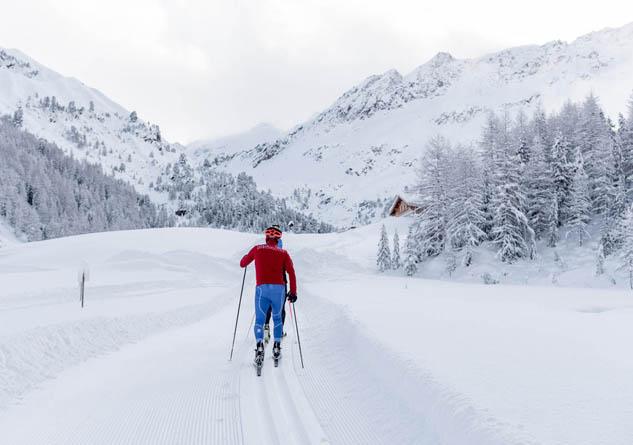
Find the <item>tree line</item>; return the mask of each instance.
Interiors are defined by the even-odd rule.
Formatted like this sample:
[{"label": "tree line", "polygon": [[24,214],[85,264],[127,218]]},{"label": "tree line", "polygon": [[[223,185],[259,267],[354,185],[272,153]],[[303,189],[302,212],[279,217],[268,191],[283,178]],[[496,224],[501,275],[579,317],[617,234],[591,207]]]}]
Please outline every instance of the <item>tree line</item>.
[{"label": "tree line", "polygon": [[335,229],[332,225],[321,222],[311,216],[288,207],[285,199],[275,198],[270,191],[260,191],[252,177],[242,172],[237,176],[214,169],[209,162],[204,162],[202,166],[194,168],[190,165],[185,154],[181,154],[178,162],[167,165],[159,177],[150,185],[154,190],[167,193],[170,201],[175,204],[180,216],[180,222],[174,218],[172,222],[191,226],[236,229],[241,231],[260,232],[272,224],[279,224],[285,231],[291,224],[295,232],[325,233]]},{"label": "tree line", "polygon": [[419,198],[419,208],[405,243],[404,262],[406,273],[412,276],[423,261],[446,252],[449,270],[456,267],[457,258],[461,256],[461,264],[467,267],[474,261],[474,249],[483,243],[492,243],[500,260],[509,264],[521,259],[535,259],[538,243],[555,248],[563,236],[573,240],[580,246],[585,246],[593,232],[598,238],[597,274],[604,258],[617,252],[631,259],[626,265],[633,271],[633,218],[631,207],[633,200],[633,98],[629,105],[627,115],[619,115],[617,125],[606,117],[596,97],[590,94],[582,103],[568,102],[560,111],[549,115],[539,108],[531,117],[520,111],[513,117],[507,112],[489,115],[478,143],[472,146],[454,145],[440,135],[432,138],[424,149],[415,190]]},{"label": "tree line", "polygon": [[99,166],[80,161],[66,155],[57,146],[18,128],[12,117],[0,118],[0,216],[29,241],[40,240],[91,232],[164,226],[165,221],[160,220],[156,207],[147,196],[138,194],[132,186],[105,174]]}]

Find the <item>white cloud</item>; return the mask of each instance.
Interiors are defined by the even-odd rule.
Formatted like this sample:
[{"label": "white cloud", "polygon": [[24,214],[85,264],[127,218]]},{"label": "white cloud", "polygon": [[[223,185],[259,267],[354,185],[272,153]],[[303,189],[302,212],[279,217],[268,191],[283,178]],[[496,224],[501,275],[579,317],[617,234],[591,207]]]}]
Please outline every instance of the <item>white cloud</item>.
[{"label": "white cloud", "polygon": [[475,2],[465,1],[425,2],[410,0],[372,1],[362,0],[111,0],[107,2],[90,0],[23,0],[19,2],[2,0],[3,25],[0,29],[0,46],[16,47],[57,71],[79,78],[150,121],[159,123],[166,138],[183,142],[239,131],[264,121],[283,127],[290,127],[330,104],[345,90],[369,75],[395,68],[406,74],[439,51],[447,51],[458,57],[474,57],[510,46],[545,42],[556,39],[570,40],[582,34],[608,26],[619,26],[633,20],[633,7],[614,0],[592,3],[535,0],[525,4],[496,0]]}]

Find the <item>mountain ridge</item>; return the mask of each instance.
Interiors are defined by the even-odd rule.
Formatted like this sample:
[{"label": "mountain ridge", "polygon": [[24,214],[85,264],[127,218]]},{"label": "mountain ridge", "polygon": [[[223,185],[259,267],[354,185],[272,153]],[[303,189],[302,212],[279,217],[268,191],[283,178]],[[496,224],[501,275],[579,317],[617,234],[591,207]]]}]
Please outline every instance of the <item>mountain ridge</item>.
[{"label": "mountain ridge", "polygon": [[[404,76],[394,69],[369,76],[342,94],[328,107],[274,141],[263,141],[248,149],[211,159],[211,164],[229,172],[247,171],[262,186],[267,187],[280,196],[303,196],[294,200],[321,217],[340,224],[354,224],[370,222],[383,215],[389,199],[415,180],[414,166],[427,140],[436,134],[442,134],[457,143],[471,144],[476,141],[486,116],[491,112],[507,111],[514,115],[520,108],[529,113],[541,108],[547,111],[558,110],[567,100],[580,100],[590,93],[596,93],[607,113],[615,118],[617,112],[623,112],[633,84],[633,23],[617,28],[607,28],[578,37],[569,43],[554,39],[541,45],[525,45],[490,53],[471,59],[457,59],[445,52],[440,52]],[[285,171],[283,179],[270,173]]]},{"label": "mountain ridge", "polygon": [[391,198],[415,181],[415,167],[426,141],[436,134],[442,134],[457,143],[473,144],[477,139],[487,113],[505,110],[512,114],[522,109],[529,113],[539,108],[549,111],[560,108],[567,100],[578,100],[590,93],[596,93],[609,116],[623,110],[633,85],[633,23],[618,28],[607,28],[580,36],[569,43],[554,39],[541,45],[525,45],[490,53],[471,59],[458,59],[446,52],[440,52],[404,75],[393,69],[369,76],[344,92],[331,105],[307,120],[284,132],[264,126],[211,141],[198,141],[185,147],[163,140],[158,125],[151,124],[77,79],[56,73],[18,50],[0,48],[0,114],[16,114],[27,131],[59,145],[67,154],[104,166],[104,171],[133,184],[140,193],[148,193],[156,204],[169,202],[167,197],[151,185],[185,154],[193,167],[205,165],[236,175],[243,171],[253,176],[259,187],[270,190],[297,210],[312,212],[318,218],[338,225],[365,224],[383,216]]}]

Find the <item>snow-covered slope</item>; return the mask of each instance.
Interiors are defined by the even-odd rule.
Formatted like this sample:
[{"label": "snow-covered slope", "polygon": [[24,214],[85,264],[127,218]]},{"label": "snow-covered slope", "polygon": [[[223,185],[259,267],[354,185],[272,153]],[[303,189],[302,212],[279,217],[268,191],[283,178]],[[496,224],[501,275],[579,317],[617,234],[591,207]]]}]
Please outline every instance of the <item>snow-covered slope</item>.
[{"label": "snow-covered slope", "polygon": [[[274,369],[268,350],[262,377],[257,378],[252,365],[253,270],[248,268],[233,360],[228,362],[242,277],[238,259],[262,236],[212,229],[165,229],[101,233],[16,245],[0,251],[0,444],[106,444],[119,443],[306,444],[595,445],[627,445],[632,442],[633,356],[629,353],[633,324],[631,293],[622,281],[619,288],[588,289],[556,286],[530,286],[453,283],[377,273],[374,258],[380,223],[345,232],[320,235],[285,234],[285,246],[293,257],[299,282],[296,312],[288,315],[281,364]],[[90,269],[84,310],[78,303],[77,271],[83,259]],[[406,230],[403,218],[385,220],[389,233]],[[302,369],[293,318],[298,315],[304,364]],[[593,261],[569,267],[590,276]]]},{"label": "snow-covered slope", "polygon": [[368,78],[342,95],[332,106],[273,142],[262,141],[251,148],[231,156],[210,157],[212,162],[231,172],[248,171],[260,185],[284,197],[294,193],[296,199],[322,219],[342,225],[364,221],[363,214],[378,217],[388,202],[379,198],[391,198],[414,180],[414,166],[427,140],[438,132],[457,142],[471,143],[478,138],[487,112],[508,110],[511,114],[522,108],[529,112],[541,105],[547,112],[557,109],[567,100],[581,100],[592,91],[610,116],[624,111],[633,86],[633,23],[618,29],[607,29],[583,36],[571,43],[555,41],[539,46],[517,47],[474,59],[459,60],[446,53],[440,53],[405,76],[394,70]]},{"label": "snow-covered slope", "polygon": [[195,162],[202,163],[205,159],[221,161],[229,159],[236,154],[249,149],[260,143],[271,142],[282,136],[282,131],[269,124],[259,124],[248,131],[212,140],[204,140],[193,142],[187,146],[187,152]]},{"label": "snow-covered slope", "polygon": [[[115,175],[135,185],[140,192],[149,193],[148,184],[157,177],[160,170],[167,162],[172,162],[178,158],[177,150],[180,146],[166,143],[161,137],[159,127],[143,121],[96,90],[88,87],[76,79],[63,76],[49,69],[17,50],[0,48],[0,114],[17,114],[16,118],[22,121],[22,127],[37,136],[55,143],[67,153],[75,157],[103,165],[105,173],[110,173],[114,171]],[[154,198],[160,200],[159,194],[154,194]]]}]

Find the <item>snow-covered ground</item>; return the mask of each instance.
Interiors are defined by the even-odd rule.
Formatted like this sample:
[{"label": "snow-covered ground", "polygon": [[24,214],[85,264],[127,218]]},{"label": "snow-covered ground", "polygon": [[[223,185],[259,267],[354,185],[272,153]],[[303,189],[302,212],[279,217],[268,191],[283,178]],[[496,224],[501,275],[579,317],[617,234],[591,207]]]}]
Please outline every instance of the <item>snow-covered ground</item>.
[{"label": "snow-covered ground", "polygon": [[4,219],[0,217],[0,248],[1,248],[18,243],[19,241],[15,236],[13,231],[8,224]]},{"label": "snow-covered ground", "polygon": [[[25,244],[14,244],[0,249],[0,444],[164,443],[331,444],[415,443],[430,444],[633,444],[633,357],[628,352],[633,326],[633,293],[622,286],[601,289],[450,282],[377,274],[374,263],[380,224],[340,233],[320,235],[284,235],[285,244],[295,261],[299,282],[298,318],[305,364],[302,370],[291,315],[280,368],[267,361],[260,379],[251,365],[254,272],[249,267],[233,362],[228,361],[242,275],[237,261],[260,236],[212,229],[168,229],[103,233]],[[84,310],[78,303],[77,271],[84,260],[90,269]],[[404,236],[406,219],[387,220],[390,233],[397,227]],[[579,267],[576,273],[592,273],[590,264]]]}]

